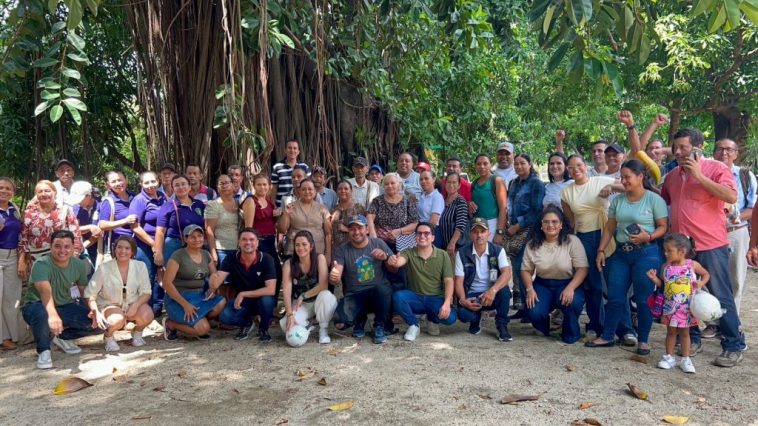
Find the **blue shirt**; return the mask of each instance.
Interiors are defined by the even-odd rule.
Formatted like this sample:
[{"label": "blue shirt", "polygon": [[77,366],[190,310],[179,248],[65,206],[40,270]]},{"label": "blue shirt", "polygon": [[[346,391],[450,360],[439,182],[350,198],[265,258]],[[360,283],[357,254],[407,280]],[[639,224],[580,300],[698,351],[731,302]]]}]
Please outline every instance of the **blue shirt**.
[{"label": "blue shirt", "polygon": [[[117,221],[126,218],[129,214],[130,203],[134,197],[134,194],[127,192],[128,198],[127,200],[123,200],[113,193],[110,190],[99,205],[98,216],[99,214],[98,222],[103,221]],[[123,235],[130,236],[134,236],[130,225],[127,224],[113,229],[109,232],[106,232],[103,238],[104,244],[109,245],[110,243],[109,237],[111,233],[115,234],[113,240]],[[113,215],[113,219],[111,219],[111,204],[108,199],[113,200],[115,211]]]},{"label": "blue shirt", "polygon": [[508,189],[508,217],[510,225],[519,224],[522,229],[529,227],[536,223],[543,209],[543,201],[545,194],[545,185],[535,173],[523,180],[519,177],[514,178],[511,182]]},{"label": "blue shirt", "polygon": [[756,188],[758,185],[755,175],[751,172],[749,172],[750,181],[748,185],[748,194],[744,194],[743,188],[740,177],[740,167],[735,165],[730,168],[735,179],[737,187],[737,205],[739,208],[741,213],[748,208],[754,208],[756,201]]},{"label": "blue shirt", "polygon": [[17,249],[21,228],[20,212],[16,208],[16,207],[9,203],[9,206],[7,210],[0,209],[0,216],[4,221],[4,225],[0,233],[0,249],[13,250]]},{"label": "blue shirt", "polygon": [[[160,209],[166,202],[166,197],[162,192],[158,192],[156,198],[151,198],[143,189],[132,201],[129,210],[129,214],[133,214],[137,216],[138,222],[144,231],[152,238],[154,238],[157,225],[158,216]],[[137,244],[149,252],[149,246],[138,238],[136,238]]]},{"label": "blue shirt", "polygon": [[[187,226],[191,224],[196,224],[204,229],[204,213],[205,205],[201,200],[193,199],[191,206],[180,204],[178,200],[174,199],[164,203],[160,208],[157,215],[156,227],[162,227],[166,228],[166,237],[181,239],[181,231]],[[176,214],[178,210],[179,216],[179,226],[177,222]]]}]

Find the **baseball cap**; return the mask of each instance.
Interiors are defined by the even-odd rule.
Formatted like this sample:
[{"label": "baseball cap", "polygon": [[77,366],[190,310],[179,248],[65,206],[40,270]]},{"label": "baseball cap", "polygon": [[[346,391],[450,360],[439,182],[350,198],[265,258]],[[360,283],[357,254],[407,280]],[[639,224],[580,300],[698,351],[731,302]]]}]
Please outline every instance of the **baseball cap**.
[{"label": "baseball cap", "polygon": [[613,143],[608,145],[607,146],[604,152],[607,153],[611,151],[618,153],[625,153],[625,152],[624,148],[619,145],[620,144]]},{"label": "baseball cap", "polygon": [[355,166],[368,166],[368,161],[363,157],[356,157],[353,161],[352,165]]},{"label": "baseball cap", "polygon": [[497,150],[498,152],[504,150],[509,152],[512,153],[514,152],[514,146],[511,142],[504,141],[499,144]]},{"label": "baseball cap", "polygon": [[416,169],[420,168],[424,170],[425,171],[429,171],[431,170],[431,166],[428,163],[424,162],[418,162],[415,166],[414,168]]},{"label": "baseball cap", "polygon": [[75,168],[74,164],[70,160],[65,159],[61,159],[55,163],[55,171],[63,165],[67,165],[71,167],[71,168]]},{"label": "baseball cap", "polygon": [[159,171],[162,171],[167,169],[172,171],[175,172],[176,172],[176,168],[173,163],[167,162],[165,163],[164,163]]},{"label": "baseball cap", "polygon": [[190,235],[195,231],[200,231],[204,234],[205,234],[204,229],[198,225],[196,224],[190,224],[183,229],[183,233],[184,237],[188,237]]},{"label": "baseball cap", "polygon": [[377,170],[378,171],[382,174],[384,174],[382,167],[377,164],[374,164],[370,166],[369,171],[373,170]]},{"label": "baseball cap", "polygon": [[84,181],[78,181],[73,183],[68,194],[65,199],[65,204],[73,207],[73,206],[77,205],[82,202],[87,195],[91,194],[93,189],[92,185],[88,182]]},{"label": "baseball cap", "polygon": [[363,226],[367,226],[367,220],[365,216],[358,214],[351,216],[348,221],[348,226],[352,225],[353,224],[359,224]]},{"label": "baseball cap", "polygon": [[479,217],[474,217],[476,218],[473,218],[471,223],[471,227],[472,231],[475,227],[480,227],[486,230],[489,230],[489,226],[487,220],[483,218]]}]

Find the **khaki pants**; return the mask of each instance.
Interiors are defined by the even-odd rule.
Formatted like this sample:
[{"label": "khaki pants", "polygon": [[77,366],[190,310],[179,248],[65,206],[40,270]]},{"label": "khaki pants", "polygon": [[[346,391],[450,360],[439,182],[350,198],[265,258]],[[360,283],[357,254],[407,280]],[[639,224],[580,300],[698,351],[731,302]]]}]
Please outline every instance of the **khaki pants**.
[{"label": "khaki pants", "polygon": [[15,342],[19,342],[22,332],[27,330],[25,322],[21,319],[20,304],[22,288],[22,283],[17,273],[17,250],[12,250],[0,249],[0,336],[2,340],[9,339]]},{"label": "khaki pants", "polygon": [[744,290],[747,272],[747,261],[746,256],[749,246],[749,242],[750,238],[747,225],[732,231],[727,234],[730,242],[729,271],[732,289],[734,298],[738,316],[739,315],[741,302]]}]

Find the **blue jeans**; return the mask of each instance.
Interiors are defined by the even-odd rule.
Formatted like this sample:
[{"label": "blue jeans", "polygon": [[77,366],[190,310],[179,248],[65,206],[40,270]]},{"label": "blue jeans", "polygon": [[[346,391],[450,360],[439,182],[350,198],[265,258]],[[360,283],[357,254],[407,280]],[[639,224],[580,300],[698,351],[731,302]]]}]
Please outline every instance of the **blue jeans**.
[{"label": "blue jeans", "polygon": [[[68,303],[68,304],[57,306],[55,308],[63,324],[63,331],[60,335],[61,339],[68,340],[75,339],[94,334],[102,333],[104,331],[97,328],[92,328],[92,321],[88,316],[90,309],[79,303]],[[35,338],[37,353],[40,353],[46,350],[50,350],[52,337],[48,322],[48,314],[41,302],[26,303],[22,308],[22,314],[24,319],[29,325]]]},{"label": "blue jeans", "polygon": [[267,236],[259,238],[259,250],[272,256],[274,260],[274,264],[276,272],[277,280],[275,296],[278,296],[280,291],[281,286],[282,272],[282,264],[283,262],[280,258],[278,253],[276,249],[276,236]]},{"label": "blue jeans", "polygon": [[345,294],[338,308],[342,311],[344,323],[349,325],[364,324],[369,312],[374,312],[374,328],[378,325],[382,325],[386,327],[388,322],[393,329],[391,314],[392,298],[393,294],[392,287],[387,283],[375,285],[371,288]]},{"label": "blue jeans", "polygon": [[245,327],[252,325],[254,316],[260,314],[260,324],[259,329],[262,331],[267,331],[272,318],[276,303],[276,298],[273,296],[263,296],[256,298],[245,298],[241,304],[240,310],[235,308],[233,299],[229,300],[219,318],[219,322],[230,326]]},{"label": "blue jeans", "polygon": [[[511,295],[510,288],[507,286],[497,292],[492,305],[484,307],[484,305],[481,310],[474,312],[462,306],[459,306],[457,311],[459,321],[466,323],[472,323],[477,324],[481,320],[482,312],[487,311],[496,310],[496,325],[507,325],[509,321],[509,315],[508,317]],[[468,292],[466,298],[474,298],[480,296],[483,292]]]},{"label": "blue jeans", "polygon": [[[723,339],[721,343],[722,349],[731,352],[743,351],[746,347],[745,336],[739,330],[741,322],[737,313],[732,290],[728,267],[729,258],[728,245],[717,249],[702,251],[698,251],[695,258],[710,274],[710,279],[707,285],[709,292],[717,298],[725,312],[719,321],[719,326]],[[696,346],[701,340],[700,331],[697,325],[690,328],[691,342]]]},{"label": "blue jeans", "polygon": [[205,292],[202,290],[186,290],[181,292],[181,295],[185,300],[196,308],[196,314],[194,318],[188,321],[184,318],[185,312],[181,304],[169,297],[165,298],[165,305],[167,316],[170,320],[176,323],[193,327],[201,320],[205,318],[219,303],[223,302],[224,297],[219,295],[213,297],[205,301]]},{"label": "blue jeans", "polygon": [[[150,305],[154,310],[163,306],[163,290],[159,283],[156,280],[157,267],[154,262],[153,258],[153,254],[149,247],[145,247],[138,244],[135,259],[141,261],[146,265],[152,290]],[[159,300],[155,298],[159,288],[161,292]]]},{"label": "blue jeans", "polygon": [[451,308],[449,317],[443,320],[438,317],[438,313],[444,302],[444,297],[436,295],[421,295],[407,289],[397,291],[393,295],[393,307],[396,313],[398,313],[409,326],[419,324],[416,315],[426,314],[429,321],[446,325],[451,325],[455,323],[456,319],[456,315],[455,310]]},{"label": "blue jeans", "polygon": [[571,344],[581,339],[581,331],[579,320],[585,300],[585,293],[581,285],[575,290],[572,303],[566,307],[561,303],[560,296],[571,280],[561,280],[543,279],[537,276],[533,285],[538,300],[532,309],[527,309],[526,313],[535,329],[547,336],[550,334],[550,313],[555,309],[560,309],[564,316],[562,327],[561,339],[565,342]]},{"label": "blue jeans", "polygon": [[[513,273],[513,280],[519,293],[519,297],[522,304],[525,305],[526,296],[526,292],[525,287],[521,278],[520,273]],[[522,250],[519,255],[513,258],[509,258],[512,264],[512,271],[520,271],[523,260],[524,252],[526,250]],[[509,296],[510,299],[510,293]]]},{"label": "blue jeans", "polygon": [[638,335],[640,343],[647,343],[653,320],[652,314],[646,300],[654,291],[655,285],[647,276],[647,271],[651,269],[659,270],[661,262],[660,252],[657,244],[650,244],[629,252],[624,252],[619,247],[607,261],[606,266],[608,277],[608,300],[605,307],[605,324],[602,336],[603,340],[612,341],[623,316],[629,311],[629,301],[627,296],[630,286],[633,286],[634,299],[637,305],[638,325]]},{"label": "blue jeans", "polygon": [[582,242],[589,264],[589,270],[583,286],[586,298],[586,312],[590,322],[587,326],[587,330],[593,330],[598,335],[602,334],[605,314],[603,303],[603,279],[600,272],[595,265],[595,260],[601,237],[601,230],[588,232],[575,234]]},{"label": "blue jeans", "polygon": [[[171,256],[174,252],[182,247],[182,239],[170,237],[165,237],[164,241],[163,254],[164,268]],[[164,304],[165,292],[160,283],[154,283],[151,298],[152,307],[155,312],[160,312]]]}]

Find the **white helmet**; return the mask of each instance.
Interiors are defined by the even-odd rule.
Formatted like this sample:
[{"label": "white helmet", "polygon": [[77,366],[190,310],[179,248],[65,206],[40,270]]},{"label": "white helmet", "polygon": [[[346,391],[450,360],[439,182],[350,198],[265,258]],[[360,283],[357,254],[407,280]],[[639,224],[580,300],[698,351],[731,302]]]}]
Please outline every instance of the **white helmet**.
[{"label": "white helmet", "polygon": [[307,342],[309,335],[310,331],[305,327],[301,325],[294,325],[286,334],[286,340],[288,344],[292,347],[298,347],[303,346]]},{"label": "white helmet", "polygon": [[694,317],[701,321],[714,321],[720,318],[724,312],[721,307],[720,303],[716,297],[704,291],[700,291],[694,294],[690,302],[690,311]]}]

